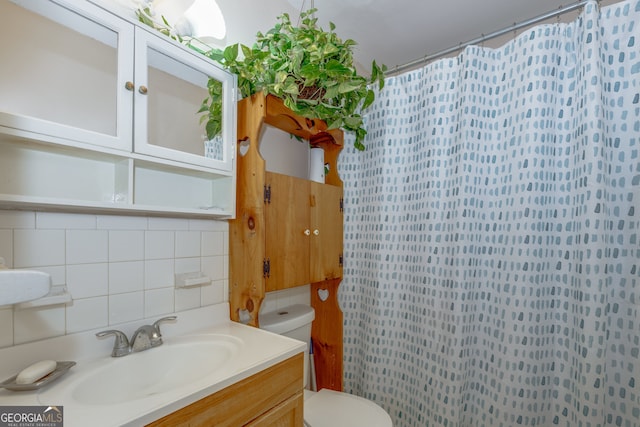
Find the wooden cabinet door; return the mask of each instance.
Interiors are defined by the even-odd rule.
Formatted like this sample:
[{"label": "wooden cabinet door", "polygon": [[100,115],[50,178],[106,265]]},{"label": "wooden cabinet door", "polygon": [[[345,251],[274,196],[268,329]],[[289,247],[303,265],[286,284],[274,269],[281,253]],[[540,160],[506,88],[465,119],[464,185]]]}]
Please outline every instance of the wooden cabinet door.
[{"label": "wooden cabinet door", "polygon": [[299,394],[282,403],[267,413],[246,425],[246,427],[303,427],[303,404],[304,402],[303,393],[299,393]]},{"label": "wooden cabinet door", "polygon": [[342,265],[341,260],[343,249],[343,213],[341,207],[341,202],[343,191],[341,187],[310,182],[311,195],[310,199],[311,203],[310,220],[311,230],[310,269],[310,282],[317,282],[342,277]]},{"label": "wooden cabinet door", "polygon": [[265,178],[266,185],[271,195],[270,200],[265,201],[265,255],[270,266],[270,271],[265,277],[266,291],[273,291],[303,285],[309,283],[310,234],[309,225],[309,181],[289,176],[267,172]]},{"label": "wooden cabinet door", "polygon": [[303,395],[303,352],[292,357],[191,404],[147,425],[147,427],[235,427],[244,426],[301,427],[303,423],[302,415]]}]

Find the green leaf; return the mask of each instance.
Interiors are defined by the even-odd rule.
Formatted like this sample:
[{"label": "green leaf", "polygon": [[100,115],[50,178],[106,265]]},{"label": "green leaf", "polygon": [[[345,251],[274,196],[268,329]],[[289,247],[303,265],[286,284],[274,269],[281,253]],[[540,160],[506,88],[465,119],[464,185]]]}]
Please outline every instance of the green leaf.
[{"label": "green leaf", "polygon": [[245,60],[250,58],[253,56],[253,52],[252,49],[247,46],[243,44],[240,45],[244,58],[245,56]]},{"label": "green leaf", "polygon": [[216,136],[221,132],[221,126],[220,122],[213,121],[209,121],[206,125],[206,130],[207,138],[210,140],[214,138]]},{"label": "green leaf", "polygon": [[353,116],[349,117],[345,117],[344,120],[345,125],[350,127],[353,128],[358,128],[362,123],[362,118],[358,116]]},{"label": "green leaf", "polygon": [[284,93],[298,95],[299,93],[298,85],[292,79],[286,82],[285,83],[283,89],[282,89]]},{"label": "green leaf", "polygon": [[231,45],[226,48],[225,49],[223,54],[226,61],[231,62],[235,61],[238,56],[239,45],[237,43],[232,45]]},{"label": "green leaf", "polygon": [[338,88],[338,92],[342,94],[350,92],[357,90],[362,86],[360,82],[354,81],[349,81],[347,82],[340,83],[340,84]]},{"label": "green leaf", "polygon": [[353,70],[336,60],[331,60],[327,62],[325,68],[329,74],[338,75],[344,74],[349,75],[353,74]]},{"label": "green leaf", "polygon": [[373,90],[368,90],[365,99],[361,108],[363,110],[367,109],[374,101],[375,99],[375,94]]},{"label": "green leaf", "polygon": [[196,113],[196,114],[205,112],[209,110],[209,107],[207,103],[208,99],[205,99],[205,100],[202,104],[200,108]]}]

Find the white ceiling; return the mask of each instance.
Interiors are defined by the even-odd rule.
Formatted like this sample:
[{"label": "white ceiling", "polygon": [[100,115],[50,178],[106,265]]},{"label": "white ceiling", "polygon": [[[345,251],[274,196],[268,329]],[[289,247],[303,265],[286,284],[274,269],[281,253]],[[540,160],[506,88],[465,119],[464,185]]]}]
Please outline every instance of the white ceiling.
[{"label": "white ceiling", "polygon": [[359,44],[357,54],[358,60],[364,65],[368,65],[373,58],[391,68],[476,38],[484,34],[488,34],[559,8],[563,4],[570,4],[568,0],[451,0],[444,1],[419,0],[315,0],[315,5],[319,10],[317,15],[320,21],[325,22],[331,21],[335,23],[341,36],[355,39]]}]

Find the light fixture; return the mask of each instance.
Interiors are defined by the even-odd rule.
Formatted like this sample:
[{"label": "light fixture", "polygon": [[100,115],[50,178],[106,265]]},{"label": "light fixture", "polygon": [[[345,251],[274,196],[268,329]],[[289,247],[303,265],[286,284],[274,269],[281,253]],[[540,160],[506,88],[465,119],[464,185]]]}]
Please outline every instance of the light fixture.
[{"label": "light fixture", "polygon": [[205,42],[210,41],[223,40],[226,36],[226,26],[223,14],[220,9],[215,0],[194,0],[193,4],[184,12],[184,18],[191,24],[192,32],[192,36]]}]

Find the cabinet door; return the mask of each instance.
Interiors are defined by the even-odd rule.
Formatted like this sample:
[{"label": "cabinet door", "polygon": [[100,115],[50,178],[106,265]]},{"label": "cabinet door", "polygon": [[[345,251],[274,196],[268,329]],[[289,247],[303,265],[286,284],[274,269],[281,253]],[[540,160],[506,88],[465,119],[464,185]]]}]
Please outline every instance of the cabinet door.
[{"label": "cabinet door", "polygon": [[[136,40],[135,85],[135,120],[134,147],[136,152],[167,159],[228,171],[232,171],[233,142],[235,138],[235,77],[219,68],[201,54],[192,51],[144,28],[136,28],[135,36]],[[198,113],[204,100],[208,97],[210,84],[216,85],[222,93],[222,111],[220,119],[222,130],[218,137],[209,140],[206,135],[205,123],[201,123],[202,113]]]},{"label": "cabinet door", "polygon": [[343,191],[341,187],[310,182],[311,194],[311,205],[310,217],[311,231],[310,268],[311,283],[342,277],[342,269],[341,258],[343,250],[343,213],[341,207]]},{"label": "cabinet door", "polygon": [[309,283],[309,262],[310,246],[309,211],[309,181],[284,175],[266,172],[265,182],[271,193],[270,202],[265,202],[265,253],[270,265],[270,272],[266,280],[266,291],[273,291],[303,285]]},{"label": "cabinet door", "polygon": [[133,25],[89,3],[70,0],[50,1],[45,0],[12,2],[0,1],[0,14],[3,18],[0,28],[0,51],[3,55],[0,71],[0,132],[30,136],[68,145],[87,144],[130,151],[131,147],[132,129],[132,93],[125,88],[126,81],[131,80],[133,73]]},{"label": "cabinet door", "polygon": [[267,413],[247,424],[246,427],[303,427],[303,406],[304,402],[303,393],[300,393],[295,396],[282,403]]}]

